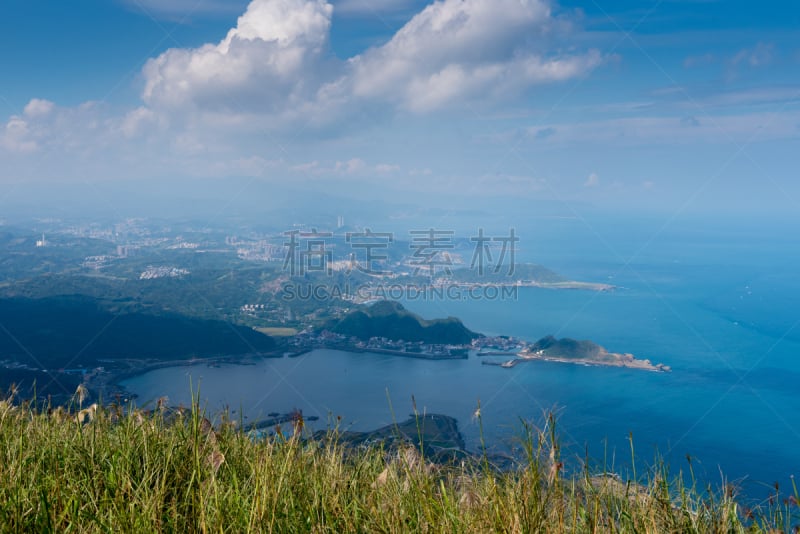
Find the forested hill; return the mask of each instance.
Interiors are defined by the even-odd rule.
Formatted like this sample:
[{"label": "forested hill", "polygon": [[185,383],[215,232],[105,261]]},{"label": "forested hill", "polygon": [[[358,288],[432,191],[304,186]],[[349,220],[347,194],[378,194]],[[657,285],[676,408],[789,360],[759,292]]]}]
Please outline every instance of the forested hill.
[{"label": "forested hill", "polygon": [[250,328],[235,325],[222,321],[198,319],[172,314],[124,313],[117,314],[101,307],[92,299],[78,296],[38,299],[0,299],[0,360],[18,361],[33,367],[45,366],[50,369],[69,367],[92,367],[101,359],[132,358],[169,360],[187,358],[264,352],[274,349],[275,343],[273,339]]},{"label": "forested hill", "polygon": [[607,352],[604,348],[591,341],[566,338],[556,339],[552,334],[538,340],[535,344],[530,347],[530,351],[542,351],[546,356],[560,357],[574,359],[594,359]]},{"label": "forested hill", "polygon": [[459,319],[451,317],[443,319],[426,320],[415,314],[408,311],[399,303],[392,301],[380,301],[365,309],[361,309],[350,312],[342,319],[329,325],[329,329],[337,333],[355,337],[362,340],[367,340],[374,337],[381,337],[393,340],[400,340],[433,344],[452,344],[456,345],[467,344],[481,335],[466,328]]}]

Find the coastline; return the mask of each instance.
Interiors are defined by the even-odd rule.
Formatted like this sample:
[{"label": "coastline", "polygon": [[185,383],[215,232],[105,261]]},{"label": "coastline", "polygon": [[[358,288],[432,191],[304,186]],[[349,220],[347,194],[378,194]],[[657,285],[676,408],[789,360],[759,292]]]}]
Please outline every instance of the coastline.
[{"label": "coastline", "polygon": [[[580,290],[600,292],[609,292],[621,289],[621,287],[605,283],[566,280],[554,282],[542,282],[534,280],[519,280],[511,282],[467,282],[447,279],[446,281],[441,281],[428,284],[420,284],[412,282],[401,284],[405,289],[423,293],[429,290],[444,290],[450,287],[456,287],[468,289],[489,287],[498,288],[517,288],[521,287],[560,290]],[[360,296],[353,296],[350,300],[357,304],[369,305],[387,299],[386,287],[379,285],[367,285],[362,288],[364,295]]]},{"label": "coastline", "polygon": [[672,372],[670,367],[661,363],[653,364],[649,359],[637,359],[631,354],[612,353],[606,352],[602,353],[600,358],[570,358],[563,356],[526,352],[509,352],[503,351],[475,352],[467,348],[462,348],[445,353],[413,352],[373,347],[359,347],[347,344],[335,343],[327,343],[293,348],[281,347],[276,351],[265,353],[250,353],[242,355],[169,360],[164,361],[142,360],[116,360],[107,362],[116,365],[110,368],[98,368],[86,374],[83,384],[100,399],[132,399],[137,397],[122,385],[123,381],[161,368],[203,365],[213,367],[225,364],[244,365],[254,365],[261,360],[271,358],[296,358],[316,350],[331,350],[362,354],[369,353],[432,361],[469,359],[470,354],[478,358],[489,356],[513,356],[507,361],[483,360],[481,364],[507,368],[511,368],[525,362],[540,361],[589,366],[614,367],[655,372]]},{"label": "coastline", "polygon": [[284,347],[272,352],[199,358],[168,360],[144,360],[132,359],[103,361],[115,367],[104,367],[93,370],[86,374],[83,383],[97,397],[105,400],[117,398],[131,399],[137,397],[122,385],[122,381],[162,368],[202,365],[213,367],[225,364],[240,365],[255,365],[259,360],[275,358],[296,358],[316,350],[331,350],[355,353],[372,353],[432,361],[464,359],[468,358],[468,351],[446,354],[415,352],[376,348],[363,348],[350,345],[332,344],[321,344],[290,349]]},{"label": "coastline", "polygon": [[565,281],[563,282],[534,282],[530,284],[520,284],[524,287],[537,287],[551,289],[574,289],[595,291],[599,291],[603,292],[608,291],[613,291],[621,288],[610,284],[590,282],[570,281]]},{"label": "coastline", "polygon": [[369,353],[389,355],[408,358],[436,361],[441,360],[468,359],[468,348],[458,349],[458,352],[442,353],[414,352],[400,350],[369,347],[359,347],[350,345],[332,344],[325,344],[312,347],[304,351],[304,353],[319,349],[326,350],[334,350],[355,353]]},{"label": "coastline", "polygon": [[134,359],[112,360],[101,360],[101,362],[111,364],[115,367],[101,367],[93,370],[86,374],[83,383],[91,393],[106,402],[110,399],[121,398],[128,400],[135,399],[136,395],[127,390],[121,383],[125,380],[159,369],[173,367],[191,366],[204,364],[211,367],[219,366],[224,364],[245,365],[255,365],[257,361],[269,358],[281,358],[287,355],[282,351],[262,353],[250,353],[239,355],[231,355],[202,358],[179,359],[173,360],[142,360]]},{"label": "coastline", "polygon": [[577,358],[570,358],[566,357],[522,352],[518,352],[515,358],[502,362],[498,362],[486,360],[482,362],[485,365],[499,366],[505,368],[511,368],[521,363],[533,361],[541,361],[582,365],[589,366],[617,367],[654,372],[672,372],[671,367],[660,363],[654,365],[649,359],[636,359],[632,354],[610,353],[606,352],[602,353],[603,359]]}]

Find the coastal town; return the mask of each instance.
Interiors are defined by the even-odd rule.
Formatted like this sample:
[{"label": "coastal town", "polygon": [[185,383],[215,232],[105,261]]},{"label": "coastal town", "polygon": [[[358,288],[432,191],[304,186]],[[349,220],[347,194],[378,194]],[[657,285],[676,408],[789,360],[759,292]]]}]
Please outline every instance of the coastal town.
[{"label": "coastal town", "polygon": [[368,352],[431,360],[440,359],[466,359],[472,347],[468,345],[434,344],[413,341],[395,340],[382,337],[373,337],[366,341],[353,337],[324,330],[320,332],[307,331],[288,338],[286,344],[291,350],[287,351],[286,355],[296,357],[316,349],[323,349],[342,350],[352,352]]},{"label": "coastal town", "polygon": [[[483,358],[482,364],[511,368],[523,363],[533,361],[542,361],[583,365],[618,367],[658,372],[671,372],[671,368],[661,363],[653,363],[648,359],[639,359],[629,353],[612,353],[601,347],[590,342],[596,354],[590,357],[577,356],[566,351],[562,352],[534,348],[538,345],[510,336],[480,336],[468,344],[431,344],[415,341],[394,340],[383,337],[373,337],[366,341],[353,337],[324,330],[320,332],[307,331],[288,338],[286,344],[289,349],[284,353],[288,356],[296,357],[316,349],[326,349],[387,354],[404,357],[434,360],[441,359],[466,359],[471,355]],[[490,357],[511,357],[511,359],[499,361]]]}]

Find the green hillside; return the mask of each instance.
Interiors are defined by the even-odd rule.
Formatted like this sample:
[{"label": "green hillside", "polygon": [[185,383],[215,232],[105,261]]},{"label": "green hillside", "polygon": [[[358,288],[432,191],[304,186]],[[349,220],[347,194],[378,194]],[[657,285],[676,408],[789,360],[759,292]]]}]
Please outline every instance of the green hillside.
[{"label": "green hillside", "polygon": [[73,389],[80,379],[80,374],[70,375],[61,373],[56,381],[49,372],[62,369],[82,369],[113,365],[113,360],[128,359],[172,360],[266,352],[275,348],[273,338],[249,328],[221,321],[192,318],[175,314],[115,313],[99,305],[95,300],[84,297],[60,297],[43,299],[0,299],[0,362],[6,361],[10,367],[0,370],[0,387],[4,392],[12,383],[23,387],[22,394],[30,394],[36,381],[38,395],[63,394],[63,388]]},{"label": "green hillside", "polygon": [[352,311],[340,320],[327,326],[334,332],[364,340],[375,337],[433,344],[452,344],[456,345],[467,344],[481,335],[466,328],[459,319],[451,317],[443,319],[426,320],[415,314],[408,311],[399,303],[389,300],[377,302],[368,308]]},{"label": "green hillside", "polygon": [[541,350],[548,356],[578,359],[594,359],[605,351],[601,346],[593,342],[586,340],[577,340],[569,338],[556,339],[552,334],[538,340],[535,344],[530,347],[530,351],[537,351]]}]

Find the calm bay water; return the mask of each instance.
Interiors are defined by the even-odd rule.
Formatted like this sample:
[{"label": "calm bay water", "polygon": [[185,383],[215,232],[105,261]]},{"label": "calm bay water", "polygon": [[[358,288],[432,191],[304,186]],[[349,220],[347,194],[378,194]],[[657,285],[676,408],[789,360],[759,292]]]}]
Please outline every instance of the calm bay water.
[{"label": "calm bay water", "polygon": [[627,352],[672,366],[673,373],[663,374],[621,369],[534,362],[508,369],[482,365],[478,357],[457,361],[425,361],[388,356],[319,350],[296,359],[269,359],[252,366],[180,367],[157,370],[130,379],[124,384],[144,401],[167,394],[173,404],[190,402],[190,379],[212,412],[226,405],[254,419],[299,407],[307,415],[319,415],[323,429],[330,414],[343,416],[343,426],[365,431],[406,417],[412,410],[412,394],[419,410],[456,416],[470,448],[478,449],[481,435],[472,414],[480,399],[485,437],[495,448],[507,448],[519,434],[521,418],[541,423],[544,412],[555,410],[566,451],[582,458],[587,448],[591,459],[625,469],[630,459],[628,436],[632,432],[638,458],[651,463],[657,449],[676,469],[686,467],[686,453],[697,459],[693,467],[712,482],[720,482],[720,468],[730,480],[743,479],[743,490],[755,497],[768,495],[767,485],[800,472],[800,409],[800,327],[800,283],[794,275],[799,254],[791,232],[721,228],[700,232],[687,228],[658,233],[651,228],[632,230],[600,225],[588,229],[579,225],[536,233],[560,238],[539,241],[521,253],[574,279],[611,282],[623,288],[609,293],[522,288],[516,301],[411,301],[403,304],[425,317],[458,316],[472,329],[488,334],[507,334],[533,340],[548,334],[593,340],[613,351]]}]

